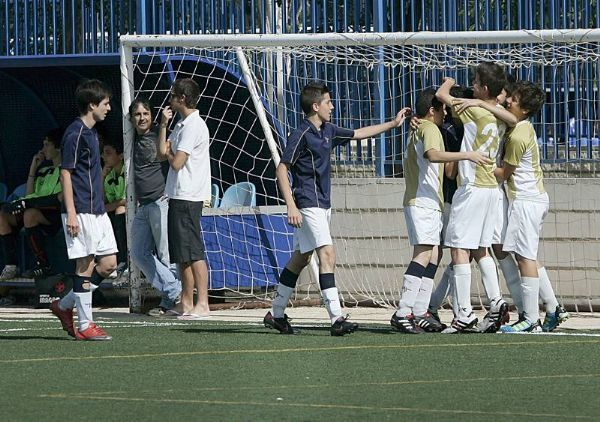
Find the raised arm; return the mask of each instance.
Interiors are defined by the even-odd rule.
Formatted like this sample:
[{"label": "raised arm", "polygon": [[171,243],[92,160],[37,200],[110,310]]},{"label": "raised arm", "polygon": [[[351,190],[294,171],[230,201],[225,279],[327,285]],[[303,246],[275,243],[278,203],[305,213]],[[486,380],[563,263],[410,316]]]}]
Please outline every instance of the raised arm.
[{"label": "raised arm", "polygon": [[457,113],[461,113],[466,109],[470,107],[480,107],[492,113],[496,118],[501,120],[506,123],[506,125],[510,127],[514,127],[518,122],[518,118],[509,111],[500,106],[495,105],[486,102],[479,99],[467,99],[455,98],[454,103],[455,109]]},{"label": "raised arm", "polygon": [[385,123],[364,127],[355,130],[354,135],[352,139],[360,139],[369,138],[375,136],[392,129],[401,126],[404,122],[406,118],[410,113],[410,107],[405,107],[397,113],[396,117],[392,120]]},{"label": "raised arm", "polygon": [[167,127],[169,122],[173,116],[173,113],[170,106],[166,106],[162,111],[161,116],[161,121],[159,126],[158,141],[158,156],[161,157],[167,158],[170,151],[170,143],[167,139]]},{"label": "raised arm", "polygon": [[450,94],[450,90],[455,84],[455,79],[448,77],[444,77],[442,85],[438,89],[436,93],[436,98],[440,101],[447,105],[445,106],[452,107],[453,105],[453,101],[456,99]]},{"label": "raised arm", "polygon": [[290,164],[281,162],[276,169],[276,175],[278,184],[287,206],[288,222],[292,227],[300,227],[302,223],[302,217],[295,203],[292,193],[288,175]]}]

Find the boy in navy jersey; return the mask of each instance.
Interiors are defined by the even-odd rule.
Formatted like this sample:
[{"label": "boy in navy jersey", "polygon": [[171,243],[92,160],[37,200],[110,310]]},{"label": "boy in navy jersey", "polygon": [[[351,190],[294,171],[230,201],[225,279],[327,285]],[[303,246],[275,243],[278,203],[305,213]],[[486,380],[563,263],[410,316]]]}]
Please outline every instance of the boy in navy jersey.
[{"label": "boy in navy jersey", "polygon": [[[284,311],[294,290],[299,273],[308,264],[315,249],[319,259],[319,282],[324,301],[332,324],[330,333],[334,336],[342,336],[355,330],[358,324],[348,322],[342,315],[338,292],[334,280],[335,253],[329,227],[331,211],[330,195],[331,185],[331,155],[332,149],[351,140],[372,137],[402,125],[410,109],[404,108],[398,113],[395,119],[389,122],[353,130],[338,127],[330,122],[333,105],[329,90],[323,83],[308,83],[301,92],[301,105],[306,117],[297,129],[290,134],[281,161],[276,170],[277,180],[288,209],[288,223],[294,227],[294,253],[281,273],[276,295],[272,308],[272,312],[268,312],[263,321],[266,327],[273,328],[284,334],[294,334],[293,330]],[[293,189],[289,186],[288,171],[292,175]]]},{"label": "boy in navy jersey", "polygon": [[[79,84],[75,92],[76,102],[80,116],[66,129],[62,143],[61,183],[63,190],[63,212],[62,217],[69,259],[76,259],[76,273],[73,278],[73,290],[60,300],[54,301],[51,305],[51,310],[60,320],[64,330],[71,336],[79,340],[112,340],[109,335],[93,323],[92,312],[92,293],[109,274],[116,269],[116,257],[117,247],[110,220],[105,209],[98,134],[95,128],[96,123],[104,121],[110,109],[110,89],[100,80],[86,80]],[[72,309],[77,306],[79,328],[74,329]]]}]

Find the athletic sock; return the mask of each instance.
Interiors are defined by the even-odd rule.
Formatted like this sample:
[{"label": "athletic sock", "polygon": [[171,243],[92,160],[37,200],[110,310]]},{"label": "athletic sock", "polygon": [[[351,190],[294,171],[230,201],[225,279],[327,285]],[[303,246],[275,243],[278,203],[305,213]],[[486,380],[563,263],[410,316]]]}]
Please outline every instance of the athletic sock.
[{"label": "athletic sock", "polygon": [[471,314],[473,312],[471,304],[470,292],[471,288],[471,268],[470,264],[454,264],[454,279],[456,298],[458,309],[457,316],[461,319],[466,320]]},{"label": "athletic sock", "polygon": [[539,317],[539,303],[538,299],[539,293],[539,278],[535,277],[521,277],[521,286],[523,294],[523,309],[526,318],[529,322],[534,323],[538,321]]},{"label": "athletic sock", "polygon": [[274,318],[283,318],[285,314],[285,309],[287,306],[290,298],[294,292],[298,276],[286,268],[285,267],[280,276],[279,284],[278,284],[275,297],[272,303],[272,312]]},{"label": "athletic sock", "polygon": [[512,255],[508,254],[504,259],[498,260],[498,263],[506,282],[510,294],[518,313],[523,312],[523,300],[521,288],[521,281],[518,267]]},{"label": "athletic sock", "polygon": [[445,270],[440,280],[433,291],[430,299],[429,310],[432,311],[437,311],[441,306],[443,302],[450,293],[451,289],[451,279],[453,276],[453,270],[450,264]]},{"label": "athletic sock", "polygon": [[414,305],[413,310],[413,314],[419,316],[424,316],[427,312],[429,306],[434,285],[433,280],[437,271],[438,266],[434,264],[430,263],[425,269],[425,271],[421,279],[421,284]]},{"label": "athletic sock", "polygon": [[547,313],[552,313],[556,311],[556,308],[559,304],[557,300],[545,267],[538,268],[539,282],[539,294],[542,301],[545,307]]},{"label": "athletic sock", "polygon": [[72,309],[75,307],[75,294],[73,290],[70,290],[59,302],[59,308],[63,310]]},{"label": "athletic sock", "polygon": [[4,256],[5,264],[8,265],[17,265],[16,242],[16,234],[11,233],[4,235],[0,235],[0,243],[2,247]]},{"label": "athletic sock", "polygon": [[89,325],[93,320],[92,305],[92,294],[91,290],[86,292],[74,292],[75,300],[75,305],[77,309],[79,327],[79,331],[83,331],[87,329]]},{"label": "athletic sock", "polygon": [[408,315],[412,314],[415,303],[422,281],[422,277],[425,272],[425,267],[415,261],[411,261],[403,277],[403,285],[399,303],[399,307],[396,313],[397,317],[405,317]]},{"label": "athletic sock", "polygon": [[25,233],[31,250],[34,254],[36,258],[37,264],[41,267],[48,267],[49,264],[47,255],[44,249],[42,244],[44,236],[42,229],[38,226],[34,226],[36,227],[25,228]]},{"label": "athletic sock", "polygon": [[478,265],[480,270],[485,291],[490,303],[490,304],[495,303],[502,298],[499,286],[498,275],[493,257],[487,256],[479,260]]},{"label": "athletic sock", "polygon": [[333,273],[323,273],[319,275],[319,283],[323,300],[327,310],[332,324],[342,315],[341,304],[339,298],[339,293],[337,288],[335,285],[335,277]]}]

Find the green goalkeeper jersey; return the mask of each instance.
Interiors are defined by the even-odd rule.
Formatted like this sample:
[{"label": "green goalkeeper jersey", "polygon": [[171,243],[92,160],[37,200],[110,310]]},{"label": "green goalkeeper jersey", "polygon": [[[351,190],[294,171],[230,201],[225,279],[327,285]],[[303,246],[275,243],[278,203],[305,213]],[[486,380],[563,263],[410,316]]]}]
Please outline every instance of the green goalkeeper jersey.
[{"label": "green goalkeeper jersey", "polygon": [[120,172],[118,173],[113,169],[108,173],[104,180],[104,187],[106,203],[110,203],[121,200],[126,198],[125,185],[124,166],[122,166]]},{"label": "green goalkeeper jersey", "polygon": [[62,191],[62,187],[60,183],[60,168],[57,166],[49,165],[47,166],[41,166],[37,169],[34,184],[34,191],[30,194],[25,196],[25,198],[35,198],[58,194]]}]

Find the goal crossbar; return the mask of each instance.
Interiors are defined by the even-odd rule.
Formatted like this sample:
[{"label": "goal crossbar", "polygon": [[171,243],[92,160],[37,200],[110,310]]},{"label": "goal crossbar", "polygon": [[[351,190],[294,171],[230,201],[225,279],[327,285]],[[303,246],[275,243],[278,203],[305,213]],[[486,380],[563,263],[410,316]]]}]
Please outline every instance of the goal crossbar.
[{"label": "goal crossbar", "polygon": [[198,35],[194,34],[172,35],[124,35],[120,37],[121,45],[135,48],[154,47],[183,47],[194,45],[205,48],[238,46],[239,47],[273,47],[306,46],[397,45],[461,44],[471,44],[500,43],[504,44],[553,42],[551,43],[600,42],[600,28],[590,29],[517,30],[501,31],[412,32],[378,33],[330,33],[308,34],[224,34]]}]

